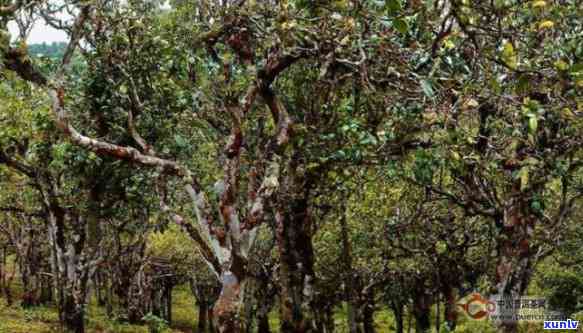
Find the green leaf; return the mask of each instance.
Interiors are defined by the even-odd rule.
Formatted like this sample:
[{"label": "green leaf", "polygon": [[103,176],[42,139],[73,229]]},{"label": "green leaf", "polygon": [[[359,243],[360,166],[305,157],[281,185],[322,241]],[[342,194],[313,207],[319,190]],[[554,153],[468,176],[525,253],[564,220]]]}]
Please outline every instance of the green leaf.
[{"label": "green leaf", "polygon": [[174,137],[175,142],[177,146],[181,148],[185,148],[188,146],[188,142],[181,136],[177,134]]},{"label": "green leaf", "polygon": [[570,71],[571,75],[574,75],[578,73],[583,73],[583,62],[579,62],[581,63],[577,63],[572,66],[571,65]]},{"label": "green leaf", "polygon": [[508,67],[512,69],[516,69],[518,63],[517,56],[515,52],[514,47],[511,42],[507,41],[503,44],[503,45],[501,58]]},{"label": "green leaf", "polygon": [[541,212],[542,210],[542,205],[540,201],[536,200],[533,200],[531,204],[531,208],[536,212]]},{"label": "green leaf", "polygon": [[529,166],[524,166],[526,167],[522,167],[519,172],[518,175],[520,182],[520,190],[523,191],[527,188],[529,181]]},{"label": "green leaf", "polygon": [[434,91],[431,82],[428,80],[422,80],[421,82],[421,86],[424,93],[427,97],[433,98],[434,96]]},{"label": "green leaf", "polygon": [[538,121],[536,117],[534,116],[530,116],[528,122],[528,127],[529,133],[534,135],[536,132],[538,128]]},{"label": "green leaf", "polygon": [[407,33],[409,28],[408,25],[406,21],[402,19],[395,19],[393,22],[393,27],[399,32],[403,34],[405,34]]},{"label": "green leaf", "polygon": [[435,246],[437,253],[442,254],[446,252],[447,252],[447,243],[446,243],[442,241],[438,241]]},{"label": "green leaf", "polygon": [[397,13],[400,9],[401,11],[401,2],[398,0],[387,0],[386,3],[386,5],[387,11],[389,15],[393,15]]}]

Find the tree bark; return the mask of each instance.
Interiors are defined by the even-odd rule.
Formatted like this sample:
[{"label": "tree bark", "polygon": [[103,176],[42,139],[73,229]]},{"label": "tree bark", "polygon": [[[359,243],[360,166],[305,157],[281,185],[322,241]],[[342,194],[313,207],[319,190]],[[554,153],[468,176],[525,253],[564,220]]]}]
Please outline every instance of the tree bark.
[{"label": "tree bark", "polygon": [[308,205],[307,192],[287,203],[287,209],[278,209],[276,214],[277,228],[276,236],[278,248],[280,255],[280,281],[281,285],[280,308],[281,332],[286,333],[294,333],[315,332],[311,305],[313,298],[315,274],[313,268],[314,263],[311,224]]},{"label": "tree bark", "polygon": [[215,327],[215,323],[214,314],[213,310],[210,307],[207,312],[208,312],[208,316],[207,314],[208,320],[208,332],[213,333],[214,333],[217,331]]},{"label": "tree bark", "polygon": [[209,280],[208,276],[199,276],[190,280],[190,285],[193,296],[195,297],[198,308],[198,322],[197,324],[198,332],[205,333],[214,333],[213,318],[213,306],[217,299],[219,292],[219,286],[217,281],[212,276]]},{"label": "tree bark", "polygon": [[77,295],[73,294],[72,290],[65,293],[63,302],[62,307],[63,319],[63,323],[67,332],[76,333],[85,333],[84,318],[84,304],[80,303]]},{"label": "tree bark", "polygon": [[[86,298],[88,293],[88,281],[96,267],[89,261],[86,246],[86,240],[85,221],[74,213],[67,213],[53,201],[47,205],[49,212],[48,235],[56,260],[58,296],[58,305],[61,321],[64,325],[66,330],[70,332],[80,333],[84,332],[84,315]],[[75,236],[70,238],[66,238],[65,221],[72,223],[70,232]],[[54,201],[54,192],[49,192]]]},{"label": "tree bark", "polygon": [[396,332],[397,333],[404,333],[404,307],[402,303],[394,301],[392,301],[390,306],[393,312],[395,318]]},{"label": "tree bark", "polygon": [[258,333],[268,333],[272,331],[269,325],[269,314],[273,306],[275,297],[276,297],[277,293],[276,287],[272,283],[273,276],[271,274],[271,266],[267,272],[261,272],[257,278],[258,283],[256,292],[257,298],[256,320]]},{"label": "tree bark", "polygon": [[333,315],[333,307],[331,306],[326,306],[324,310],[325,325],[324,326],[326,330],[326,333],[333,333],[335,330],[335,325]]},{"label": "tree bark", "polygon": [[53,300],[53,288],[52,277],[44,275],[40,275],[40,290],[41,288],[39,302],[42,304],[48,304],[52,302]]},{"label": "tree bark", "polygon": [[375,306],[374,293],[374,289],[371,287],[364,289],[362,297],[364,302],[362,310],[363,329],[364,333],[375,333],[374,318]]},{"label": "tree bark", "polygon": [[5,299],[8,306],[11,306],[13,303],[13,296],[11,290],[11,283],[15,275],[15,271],[14,270],[8,275],[7,260],[7,251],[6,247],[3,247],[2,262],[3,271],[2,278],[2,289],[1,291]]},{"label": "tree bark", "polygon": [[423,285],[423,281],[421,279],[415,288],[414,296],[413,313],[415,320],[416,333],[429,332],[430,328],[430,307],[431,309],[430,295],[428,295]]},{"label": "tree bark", "polygon": [[257,319],[258,333],[270,333],[271,331],[270,329],[268,316],[265,314],[259,314],[257,317]]},{"label": "tree bark", "polygon": [[6,251],[6,247],[4,245],[1,249],[0,256],[0,290],[3,290],[6,281],[5,277],[6,271],[6,254],[5,256]]},{"label": "tree bark", "polygon": [[435,302],[436,306],[435,317],[435,326],[436,332],[438,332],[440,331],[441,321],[440,315],[441,317],[440,308],[440,296],[439,292],[436,296],[436,300]]},{"label": "tree bark", "polygon": [[244,324],[240,318],[240,314],[243,304],[244,288],[245,278],[240,276],[239,277],[232,272],[227,270],[221,274],[221,292],[217,301],[213,309],[213,313],[218,325],[218,331],[221,333],[238,333],[243,331]]},{"label": "tree bark", "polygon": [[359,329],[357,319],[357,313],[358,309],[357,298],[358,298],[357,291],[354,285],[357,279],[353,274],[351,250],[351,246],[349,238],[349,233],[346,216],[346,207],[343,207],[342,211],[342,215],[340,218],[341,235],[342,247],[342,256],[344,267],[344,296],[346,300],[348,325],[350,333],[359,333]]},{"label": "tree bark", "polygon": [[457,309],[455,293],[453,288],[446,284],[443,288],[443,292],[445,299],[444,314],[445,322],[447,326],[450,331],[454,331],[456,327],[457,321]]},{"label": "tree bark", "polygon": [[198,332],[202,333],[206,333],[207,332],[208,322],[207,313],[208,315],[208,308],[205,302],[199,302],[198,309],[198,319],[197,326]]},{"label": "tree bark", "polygon": [[[530,240],[534,230],[535,217],[529,215],[529,205],[517,189],[517,193],[510,201],[504,213],[502,224],[498,223],[500,232],[499,238],[497,239],[498,251],[498,260],[496,266],[496,296],[500,298],[512,300],[512,304],[522,296],[526,290],[531,280],[533,265],[536,260],[533,256]],[[518,331],[517,321],[509,319],[498,321],[497,324],[503,332],[510,333],[514,333]],[[513,316],[516,312],[512,309],[504,309],[503,315],[508,316]]]},{"label": "tree bark", "polygon": [[164,298],[165,302],[165,307],[166,319],[169,325],[172,323],[172,295],[173,285],[171,284],[167,284],[165,288]]}]

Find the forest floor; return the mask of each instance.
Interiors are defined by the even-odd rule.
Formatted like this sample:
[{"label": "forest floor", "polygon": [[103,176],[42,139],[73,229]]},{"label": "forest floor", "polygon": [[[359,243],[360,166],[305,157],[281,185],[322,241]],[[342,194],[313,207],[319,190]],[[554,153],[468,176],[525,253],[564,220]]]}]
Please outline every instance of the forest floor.
[{"label": "forest floor", "polygon": [[[8,307],[4,299],[0,297],[0,333],[52,333],[61,332],[58,320],[58,313],[54,307],[42,306],[24,309],[16,301],[12,306]],[[168,329],[163,333],[189,333],[196,332],[196,325],[197,311],[194,299],[186,285],[175,288],[173,295],[173,321]],[[89,305],[86,317],[87,331],[91,333],[148,333],[147,325],[131,325],[110,319],[103,308],[93,302]],[[455,332],[466,333],[493,333],[497,330],[486,321],[471,321],[461,318]],[[378,333],[395,332],[394,320],[391,312],[385,309],[376,312],[375,319],[375,326]],[[345,311],[341,308],[336,312],[335,321],[337,332],[343,333],[348,331]],[[541,323],[529,323],[520,328],[520,333],[536,333],[543,332]],[[277,333],[278,321],[275,310],[270,317],[270,327]],[[19,299],[20,291],[15,283],[13,292],[15,301]],[[405,332],[413,333],[414,329],[409,330],[407,319],[405,325]],[[431,332],[436,332],[435,327]]]}]

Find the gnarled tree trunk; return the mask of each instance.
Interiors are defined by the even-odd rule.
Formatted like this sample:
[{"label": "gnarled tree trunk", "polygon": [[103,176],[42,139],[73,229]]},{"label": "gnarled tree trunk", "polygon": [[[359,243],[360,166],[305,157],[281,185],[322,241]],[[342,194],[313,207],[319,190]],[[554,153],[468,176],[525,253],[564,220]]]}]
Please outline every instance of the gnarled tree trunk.
[{"label": "gnarled tree trunk", "polygon": [[43,185],[45,200],[45,206],[49,214],[47,224],[49,240],[53,252],[52,257],[55,261],[54,265],[57,289],[58,308],[61,321],[68,332],[82,333],[85,331],[84,322],[85,307],[88,294],[88,282],[95,271],[99,258],[97,252],[99,240],[94,237],[99,237],[87,227],[98,222],[99,213],[96,206],[92,205],[92,209],[87,219],[80,216],[74,211],[61,207],[57,195],[58,191],[54,184],[48,179],[44,179]]},{"label": "gnarled tree trunk", "polygon": [[226,271],[221,274],[220,280],[221,284],[221,292],[218,299],[213,308],[213,313],[216,319],[219,332],[222,333],[238,333],[244,331],[244,324],[241,319],[241,312],[243,304],[243,300],[245,283],[245,275],[236,276],[232,271]]},{"label": "gnarled tree trunk", "polygon": [[417,284],[414,291],[413,310],[413,314],[415,318],[415,332],[418,333],[429,332],[430,328],[430,313],[431,305],[430,296],[427,292],[424,286],[424,282],[422,279],[418,279]]},{"label": "gnarled tree trunk", "polygon": [[[501,222],[498,223],[499,228],[499,236],[497,240],[498,260],[496,264],[496,297],[504,299],[513,300],[512,304],[522,296],[526,290],[530,281],[532,275],[533,265],[536,260],[532,251],[530,241],[534,231],[535,218],[529,214],[529,204],[523,199],[524,195],[517,189],[515,197],[511,199],[504,211],[504,215]],[[508,333],[512,333],[517,332],[518,328],[517,321],[511,318],[515,313],[514,308],[504,309],[500,314],[506,318],[496,322],[502,331]]]},{"label": "gnarled tree trunk", "polygon": [[364,289],[361,296],[362,300],[361,310],[362,314],[363,332],[366,333],[375,333],[374,319],[375,305],[375,296],[374,289],[372,286]]},{"label": "gnarled tree trunk", "polygon": [[313,270],[314,260],[312,241],[312,229],[307,197],[307,193],[301,195],[287,203],[287,209],[277,211],[276,215],[277,227],[277,242],[280,255],[280,281],[281,285],[280,306],[281,331],[285,333],[291,332],[296,333],[311,332],[315,331],[314,319],[311,306],[314,290],[315,275]]}]

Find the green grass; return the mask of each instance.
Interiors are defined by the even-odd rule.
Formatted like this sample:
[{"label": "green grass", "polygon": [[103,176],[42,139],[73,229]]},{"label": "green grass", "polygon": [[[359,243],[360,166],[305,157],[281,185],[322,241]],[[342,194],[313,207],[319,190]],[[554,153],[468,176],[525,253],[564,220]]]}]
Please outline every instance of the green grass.
[{"label": "green grass", "polygon": [[8,308],[5,300],[0,298],[0,333],[31,333],[54,332],[54,324],[58,322],[58,315],[55,310],[47,307],[40,307],[26,311],[16,304]]},{"label": "green grass", "polygon": [[194,298],[188,288],[184,286],[174,288],[173,295],[172,324],[172,328],[174,328],[181,332],[196,332],[196,323],[197,325],[198,311]]},{"label": "green grass", "polygon": [[[8,307],[4,299],[0,298],[0,333],[48,333],[61,331],[58,319],[58,313],[55,307],[49,306],[41,306],[28,309],[23,309],[18,302],[21,292],[19,284],[14,283],[13,290],[15,302],[12,306]],[[173,291],[173,321],[171,327],[164,333],[188,333],[195,332],[197,314],[194,299],[187,288],[179,287]],[[132,325],[113,320],[108,317],[104,308],[98,306],[93,299],[87,308],[86,321],[86,331],[92,333],[148,333],[147,325]]]}]

